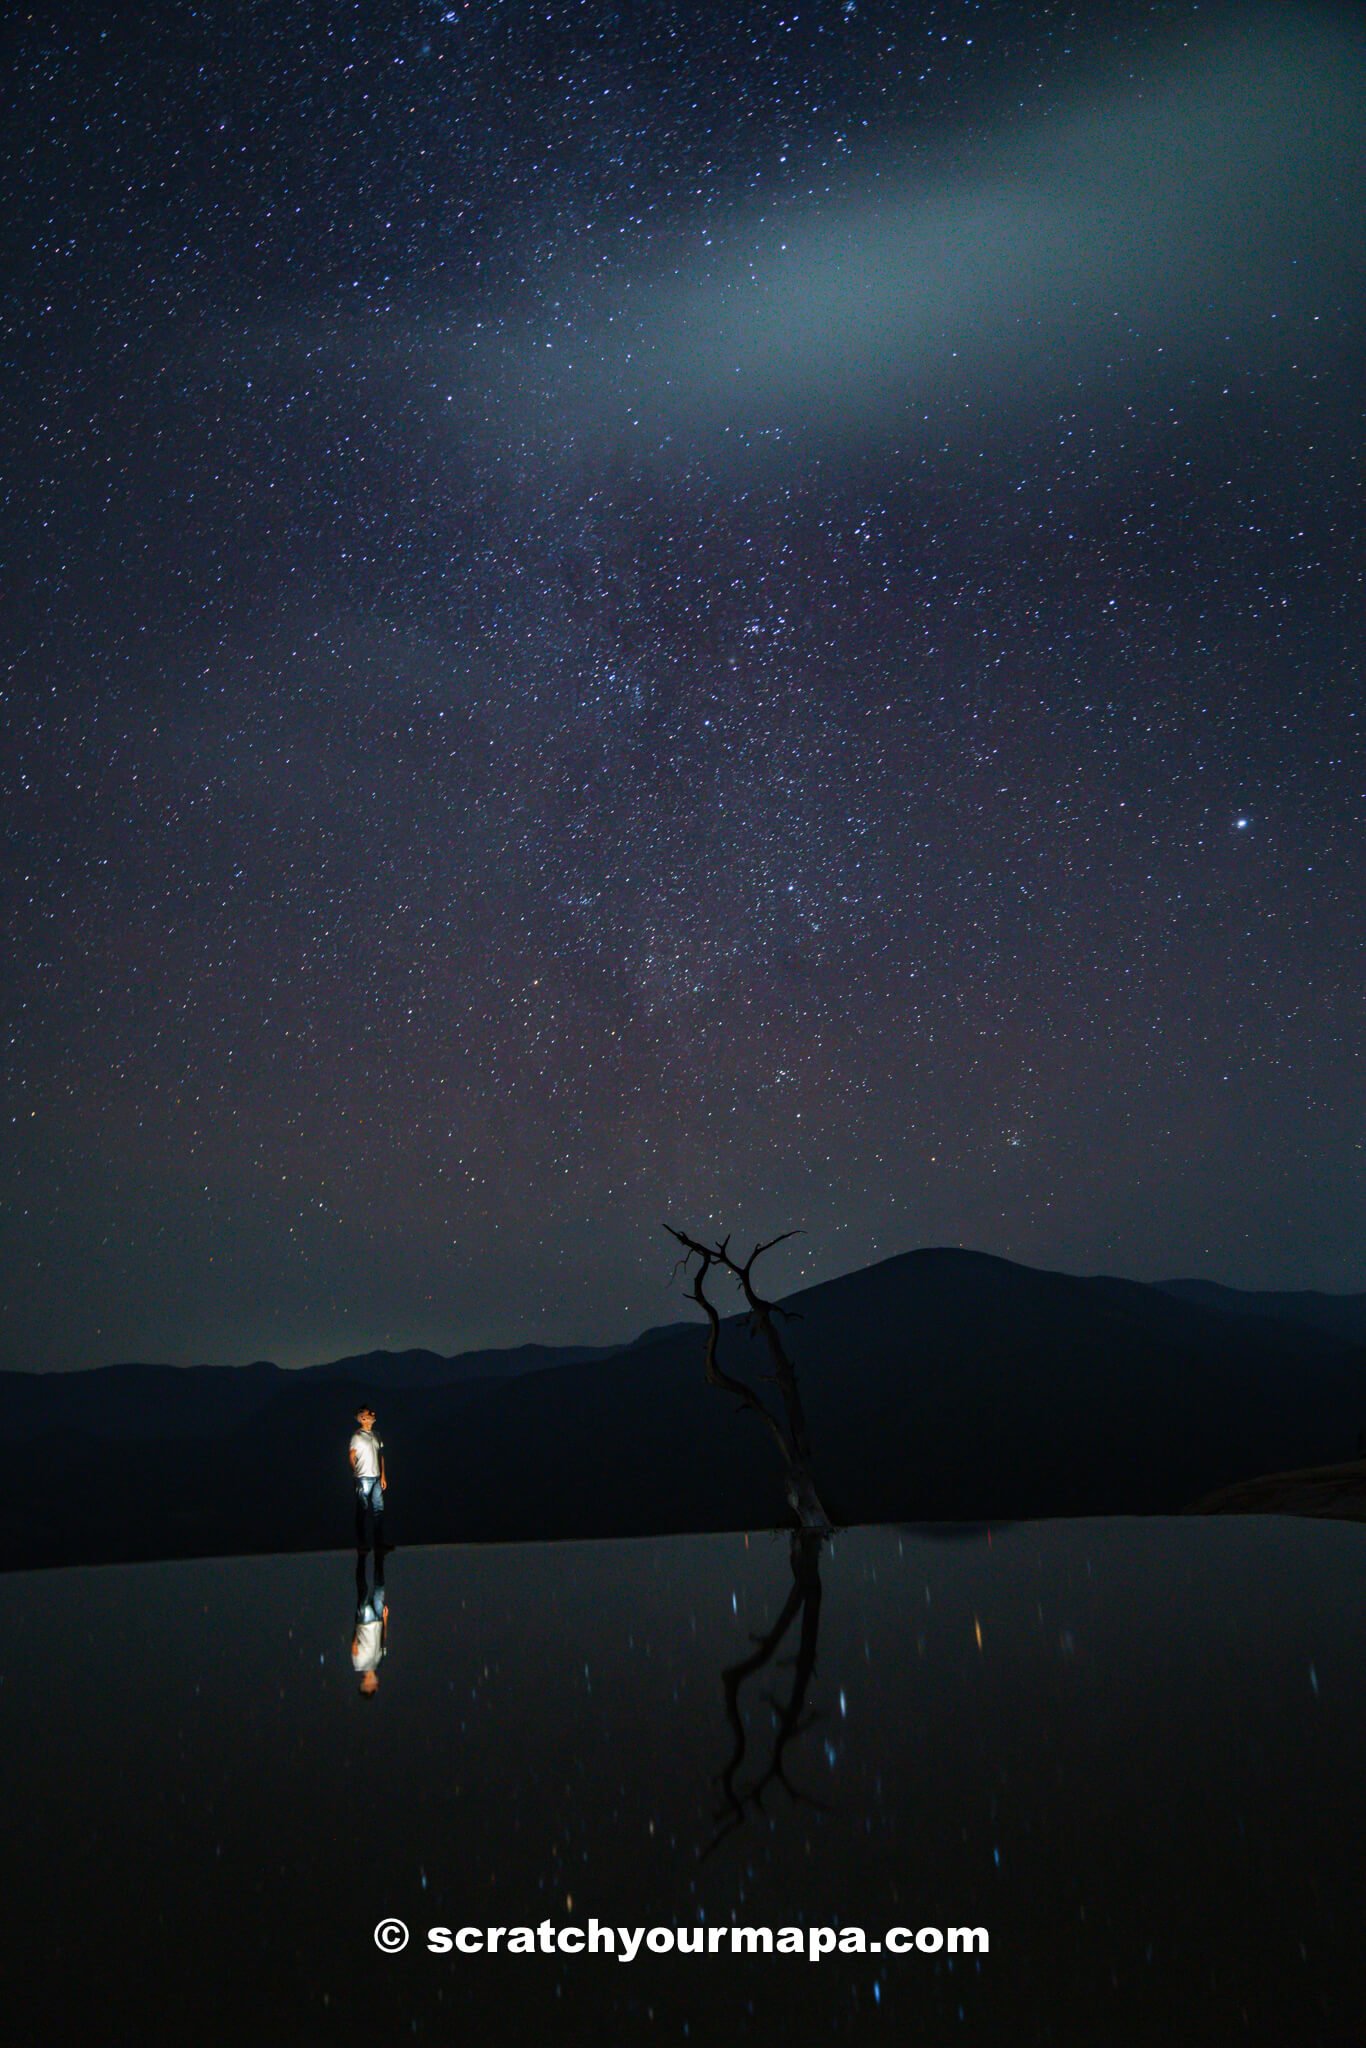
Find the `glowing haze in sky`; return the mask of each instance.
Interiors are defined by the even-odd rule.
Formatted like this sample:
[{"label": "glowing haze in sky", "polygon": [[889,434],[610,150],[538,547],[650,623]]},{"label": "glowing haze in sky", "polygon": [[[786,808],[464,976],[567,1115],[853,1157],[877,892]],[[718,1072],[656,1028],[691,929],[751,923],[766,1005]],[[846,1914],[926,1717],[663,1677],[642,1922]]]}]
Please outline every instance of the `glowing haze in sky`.
[{"label": "glowing haze in sky", "polygon": [[[907,131],[866,151],[869,161],[838,188],[739,204],[725,224],[708,225],[680,263],[678,247],[609,289],[609,311],[568,346],[598,402],[600,425],[714,443],[718,436],[768,431],[808,444],[863,435],[871,449],[920,425],[938,433],[955,406],[1057,402],[1083,378],[1119,371],[1128,358],[1168,354],[1184,369],[1215,366],[1250,329],[1299,309],[1305,284],[1362,282],[1361,206],[1366,197],[1366,71],[1361,46],[1320,17],[1252,10],[1215,28],[1161,40],[1141,57],[1093,59],[1042,109],[985,94],[979,121],[923,143]],[[568,392],[552,381],[549,395],[560,408]]]},{"label": "glowing haze in sky", "polygon": [[4,553],[3,1363],[58,1368],[132,1357],[299,1362],[368,1346],[614,1338],[678,1312],[660,1218],[754,1236],[802,1225],[779,1279],[794,1286],[921,1243],[962,1243],[1071,1270],[1363,1288],[1362,310],[1366,287],[1366,35],[1357,9],[1110,5],[317,5],[234,5],[33,11],[9,30]]}]

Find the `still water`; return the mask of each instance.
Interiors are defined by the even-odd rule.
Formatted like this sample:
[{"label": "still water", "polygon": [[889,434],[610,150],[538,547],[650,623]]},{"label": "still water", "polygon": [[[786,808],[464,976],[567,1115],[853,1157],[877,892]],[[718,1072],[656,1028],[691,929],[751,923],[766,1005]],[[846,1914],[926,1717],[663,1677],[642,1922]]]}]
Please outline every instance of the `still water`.
[{"label": "still water", "polygon": [[[1352,1526],[1239,1519],[1042,1523],[954,1536],[888,1528],[852,1531],[813,1549],[773,1534],[402,1551],[359,1587],[350,1555],[329,1554],[9,1575],[0,1661],[6,1897],[3,2002],[13,2039],[208,2043],[840,2041],[1091,2044],[1276,2041],[1298,2048],[1366,2042],[1366,1531]],[[609,1956],[430,1954],[427,1928],[588,1924],[789,1927],[985,1927],[987,1955]],[[403,1954],[380,1955],[371,1932],[388,1915],[413,1930]]]}]

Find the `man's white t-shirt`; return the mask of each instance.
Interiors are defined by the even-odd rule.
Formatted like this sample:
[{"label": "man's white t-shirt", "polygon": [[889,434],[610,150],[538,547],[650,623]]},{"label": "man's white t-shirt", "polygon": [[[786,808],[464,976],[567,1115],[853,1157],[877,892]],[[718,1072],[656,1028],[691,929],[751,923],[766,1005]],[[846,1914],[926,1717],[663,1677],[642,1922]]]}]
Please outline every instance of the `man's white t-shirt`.
[{"label": "man's white t-shirt", "polygon": [[350,1448],[355,1454],[355,1474],[358,1479],[377,1479],[380,1473],[378,1444],[375,1437],[370,1430],[358,1430],[351,1438]]},{"label": "man's white t-shirt", "polygon": [[352,1655],[353,1668],[359,1675],[377,1669],[384,1652],[382,1619],[372,1618],[357,1623]]}]

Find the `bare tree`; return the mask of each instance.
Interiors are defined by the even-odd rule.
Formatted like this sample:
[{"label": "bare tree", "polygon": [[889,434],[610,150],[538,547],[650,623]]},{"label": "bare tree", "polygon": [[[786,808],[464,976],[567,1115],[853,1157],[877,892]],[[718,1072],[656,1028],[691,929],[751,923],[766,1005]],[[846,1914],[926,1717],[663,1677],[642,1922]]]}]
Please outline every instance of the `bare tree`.
[{"label": "bare tree", "polygon": [[[666,1224],[662,1227],[685,1248],[679,1264],[692,1281],[689,1293],[708,1317],[708,1332],[704,1368],[706,1381],[729,1393],[764,1422],[776,1444],[784,1463],[786,1496],[801,1528],[828,1534],[832,1527],[813,1482],[807,1427],[794,1366],[783,1345],[774,1317],[791,1318],[793,1313],[759,1295],[753,1283],[753,1268],[759,1256],[798,1232],[790,1231],[757,1245],[742,1265],[729,1255],[729,1235],[709,1246]],[[765,1376],[776,1384],[783,1405],[781,1418],[751,1385],[722,1370],[718,1360],[721,1316],[705,1289],[707,1277],[713,1267],[723,1268],[738,1282],[748,1307],[750,1336],[763,1336],[773,1370]]]}]

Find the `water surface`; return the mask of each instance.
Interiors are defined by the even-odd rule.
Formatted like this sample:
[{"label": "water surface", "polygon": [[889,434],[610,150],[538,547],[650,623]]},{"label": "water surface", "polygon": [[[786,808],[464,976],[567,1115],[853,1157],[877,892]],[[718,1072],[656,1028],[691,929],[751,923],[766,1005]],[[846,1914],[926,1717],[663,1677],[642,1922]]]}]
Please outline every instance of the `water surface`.
[{"label": "water surface", "polygon": [[[1366,1649],[1362,1641],[1363,1531],[1352,1526],[1237,1519],[1033,1524],[953,1538],[888,1528],[851,1531],[813,1553],[773,1534],[403,1551],[388,1561],[388,1641],[374,1697],[362,1697],[354,1668],[355,1560],[331,1554],[13,1575],[4,1581],[0,1708],[7,1764],[5,2002],[42,2039],[262,2042],[962,2041],[966,2043],[1361,2042],[1366,2008]],[[624,1925],[980,1925],[990,1932],[987,1957],[684,1958],[435,1957],[423,1946],[426,1927],[588,1921]],[[380,1956],[370,1931],[387,1914],[414,1929],[402,1956]]]}]

